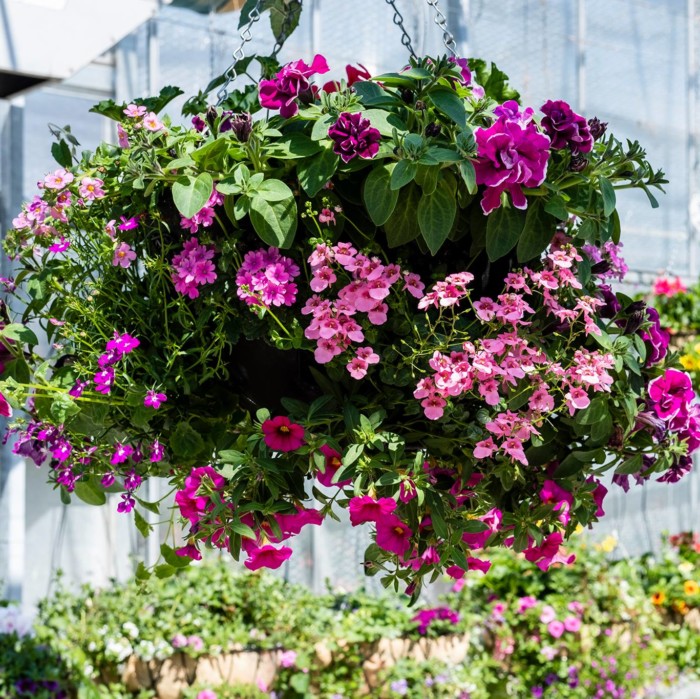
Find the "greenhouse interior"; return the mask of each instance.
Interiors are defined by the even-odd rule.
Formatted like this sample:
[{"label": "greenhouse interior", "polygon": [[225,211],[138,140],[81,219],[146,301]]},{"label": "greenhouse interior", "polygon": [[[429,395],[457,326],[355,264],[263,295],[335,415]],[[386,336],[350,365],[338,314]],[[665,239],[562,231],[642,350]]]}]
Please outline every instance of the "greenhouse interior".
[{"label": "greenhouse interior", "polygon": [[0,0],[0,699],[352,699],[359,697],[426,699],[700,699],[700,1],[677,0]]}]

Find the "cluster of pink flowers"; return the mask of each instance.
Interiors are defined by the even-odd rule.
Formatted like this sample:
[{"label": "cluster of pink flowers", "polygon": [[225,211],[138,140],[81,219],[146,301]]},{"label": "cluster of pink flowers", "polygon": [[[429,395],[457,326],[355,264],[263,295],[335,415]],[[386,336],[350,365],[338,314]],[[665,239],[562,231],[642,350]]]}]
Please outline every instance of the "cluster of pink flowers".
[{"label": "cluster of pink flowers", "polygon": [[[160,120],[154,112],[148,112],[147,108],[142,105],[130,104],[122,111],[126,116],[134,120],[134,128],[142,128],[148,131],[155,132],[161,131],[165,128],[165,124]],[[128,147],[128,140],[125,146],[120,141],[120,147]],[[120,134],[120,139],[122,138],[122,134]]]},{"label": "cluster of pink flowers", "polygon": [[569,611],[573,612],[561,620],[557,618],[556,610],[551,605],[544,605],[541,611],[539,618],[540,622],[545,625],[549,634],[556,639],[560,638],[565,632],[576,633],[581,629],[582,624],[580,616],[581,610],[580,604],[573,602],[568,605]]},{"label": "cluster of pink flowers", "polygon": [[224,201],[224,196],[215,190],[214,190],[210,196],[205,206],[191,218],[181,217],[180,225],[184,229],[188,230],[192,234],[197,233],[200,226],[205,227],[210,227],[213,223],[216,215],[216,211],[215,207],[220,206]]},{"label": "cluster of pink flowers", "polygon": [[[349,243],[340,242],[333,246],[319,244],[308,259],[312,274],[310,286],[314,292],[300,312],[305,315],[311,315],[311,321],[305,331],[305,338],[316,341],[315,360],[321,364],[327,363],[350,348],[352,344],[360,345],[365,339],[362,327],[355,317],[357,313],[364,313],[371,325],[383,325],[387,320],[388,306],[385,301],[398,281],[403,279],[403,289],[417,298],[421,296],[424,287],[418,275],[402,272],[398,264],[385,265],[376,257],[370,258],[360,253]],[[354,355],[347,364],[347,369],[354,378],[360,379],[365,376],[370,365],[378,363],[380,358],[370,346],[356,347]],[[335,300],[323,299],[319,294],[333,286],[338,280],[339,267],[351,275],[351,281],[340,289]]]},{"label": "cluster of pink flowers", "polygon": [[445,606],[424,609],[418,612],[411,620],[418,624],[418,628],[419,634],[424,635],[426,634],[429,626],[436,621],[447,621],[454,625],[458,624],[460,619],[459,613]]},{"label": "cluster of pink flowers", "polygon": [[300,269],[291,258],[281,255],[278,248],[272,247],[266,250],[262,249],[248,252],[245,256],[242,264],[236,275],[237,296],[251,306],[261,306],[266,308],[292,305],[296,302],[297,286],[293,280],[300,275]]},{"label": "cluster of pink flowers", "polygon": [[[126,333],[121,334],[114,330],[113,338],[107,342],[105,351],[98,359],[99,371],[94,374],[93,381],[96,391],[105,395],[109,394],[114,383],[115,375],[114,366],[128,354],[138,347],[140,342],[137,338],[133,337]],[[85,383],[75,385],[69,393],[74,396],[81,396]]]},{"label": "cluster of pink flowers", "polygon": [[172,260],[172,278],[176,291],[193,299],[199,296],[199,286],[212,283],[218,278],[212,260],[215,253],[214,247],[201,244],[195,236],[184,244],[182,252],[174,256]]},{"label": "cluster of pink flowers", "polygon": [[405,557],[411,548],[412,531],[394,512],[397,505],[396,501],[391,498],[380,498],[376,500],[370,496],[356,496],[350,500],[348,508],[352,527],[367,522],[373,522],[376,527],[376,543],[381,548],[400,557]]},{"label": "cluster of pink flowers", "polygon": [[[572,415],[590,404],[589,392],[609,392],[613,381],[610,371],[615,366],[612,354],[582,349],[576,350],[568,368],[550,359],[541,349],[531,345],[521,332],[531,324],[529,317],[535,312],[528,297],[540,296],[546,313],[573,330],[577,327],[585,335],[601,333],[596,321],[596,310],[604,301],[587,296],[577,297],[573,307],[567,307],[561,302],[565,289],[581,287],[574,273],[574,264],[582,259],[572,246],[560,242],[552,246],[546,258],[544,270],[535,272],[527,268],[506,275],[506,291],[495,299],[484,297],[473,303],[474,314],[482,324],[494,323],[495,337],[464,342],[461,351],[453,351],[449,355],[436,351],[429,362],[431,374],[419,380],[413,397],[420,400],[427,419],[437,420],[442,417],[449,401],[466,395],[495,408],[524,379],[533,387],[524,411],[515,414],[509,410],[499,413],[484,426],[492,435],[476,444],[474,455],[477,459],[489,458],[500,451],[512,460],[527,464],[524,443],[537,433],[536,427],[541,417],[557,409],[552,386],[556,386],[563,395],[563,404]],[[469,273],[449,275],[444,282],[439,282],[419,301],[419,308],[425,309],[456,306],[470,297],[469,284],[473,278]]]},{"label": "cluster of pink flowers", "polygon": [[677,294],[687,292],[687,288],[679,276],[674,277],[660,276],[655,279],[652,288],[653,295],[671,297]]},{"label": "cluster of pink flowers", "polygon": [[587,244],[582,247],[583,251],[593,264],[592,269],[592,273],[602,278],[615,278],[623,282],[629,268],[620,253],[623,243],[616,244],[611,241],[607,241],[601,247],[594,245]]}]

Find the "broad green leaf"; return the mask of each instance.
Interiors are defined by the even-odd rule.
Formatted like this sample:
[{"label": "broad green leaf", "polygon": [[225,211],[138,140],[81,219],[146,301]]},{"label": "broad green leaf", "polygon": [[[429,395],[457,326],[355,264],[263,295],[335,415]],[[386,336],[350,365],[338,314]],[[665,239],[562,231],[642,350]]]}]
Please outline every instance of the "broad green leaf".
[{"label": "broad green leaf", "polygon": [[569,213],[564,200],[560,195],[555,195],[546,202],[544,209],[545,211],[558,219],[562,221],[567,221],[569,217]]},{"label": "broad green leaf", "polygon": [[396,164],[375,166],[370,172],[365,181],[363,189],[363,199],[369,215],[375,225],[380,226],[386,222],[394,211],[400,193],[391,187],[392,172]]},{"label": "broad green leaf", "polygon": [[612,183],[606,178],[601,176],[599,179],[600,190],[603,198],[604,214],[606,217],[610,216],[615,209],[616,205],[616,196]]},{"label": "broad green leaf", "polygon": [[174,456],[179,458],[188,460],[193,459],[199,455],[203,450],[205,445],[204,441],[198,432],[192,428],[190,424],[184,421],[177,424],[170,437],[169,446]]},{"label": "broad green leaf", "polygon": [[417,166],[412,161],[406,160],[400,160],[395,166],[391,176],[391,189],[395,190],[399,190],[414,179],[417,171]]},{"label": "broad green leaf", "polygon": [[172,188],[173,201],[179,212],[186,218],[191,218],[205,206],[211,195],[213,190],[213,180],[209,173],[204,172],[199,174],[196,178],[192,177],[181,178],[174,182]]},{"label": "broad green leaf", "polygon": [[184,156],[182,157],[176,158],[167,163],[162,169],[167,172],[194,165],[195,161],[189,156]]},{"label": "broad green leaf", "polygon": [[435,87],[428,93],[428,97],[435,107],[441,112],[447,116],[460,127],[465,127],[467,119],[466,110],[464,102],[454,91],[446,87]]},{"label": "broad green leaf", "polygon": [[218,455],[220,459],[223,463],[235,465],[239,465],[245,462],[247,458],[245,454],[239,451],[235,450],[221,450]]},{"label": "broad green leaf", "polygon": [[311,137],[312,141],[319,141],[328,138],[328,131],[330,127],[336,120],[330,115],[324,115],[315,122],[311,132]]},{"label": "broad green leaf", "polygon": [[504,207],[503,205],[488,216],[486,230],[486,250],[490,261],[496,261],[510,252],[517,244],[525,223],[525,212],[511,207]]},{"label": "broad green leaf", "polygon": [[24,325],[17,323],[11,323],[0,329],[0,336],[22,343],[26,343],[32,346],[38,345],[38,338],[32,330]]},{"label": "broad green leaf", "polygon": [[465,184],[469,194],[476,194],[478,187],[476,181],[476,176],[474,167],[472,162],[468,160],[462,160],[459,164],[459,168],[460,174]]},{"label": "broad green leaf", "polygon": [[447,238],[454,222],[457,207],[454,193],[446,180],[440,179],[435,190],[432,194],[423,194],[417,208],[418,221],[422,236],[432,254],[435,255]]},{"label": "broad green leaf", "polygon": [[183,568],[188,567],[192,559],[186,556],[179,556],[171,547],[164,543],[160,547],[160,551],[163,558],[167,564],[175,568]]},{"label": "broad green leaf", "polygon": [[363,117],[369,119],[371,125],[379,131],[382,136],[392,137],[394,129],[400,132],[406,131],[407,128],[405,124],[396,114],[378,109],[368,109],[362,113]]},{"label": "broad green leaf", "polygon": [[269,147],[267,152],[270,156],[281,159],[305,158],[320,152],[322,146],[304,134],[295,132],[273,142]]},{"label": "broad green leaf", "polygon": [[397,104],[398,98],[384,90],[380,86],[373,82],[369,81],[362,81],[355,83],[352,87],[353,91],[359,96],[360,100],[365,107],[378,106],[389,106]]},{"label": "broad green leaf", "polygon": [[226,139],[219,138],[205,144],[199,148],[190,153],[191,158],[199,164],[200,169],[205,169],[210,168],[216,170],[222,170],[224,159],[229,148],[230,144]]},{"label": "broad green leaf", "polygon": [[283,201],[294,197],[293,192],[285,183],[277,179],[267,179],[260,183],[256,190],[256,194],[269,202]]},{"label": "broad green leaf", "polygon": [[66,142],[62,139],[57,142],[53,143],[51,147],[51,151],[52,155],[58,164],[65,168],[69,168],[72,164],[72,156],[70,148]]},{"label": "broad green leaf", "polygon": [[177,569],[173,566],[168,564],[158,564],[154,569],[157,578],[162,579],[168,578],[175,574]]},{"label": "broad green leaf", "polygon": [[640,472],[644,466],[642,454],[637,454],[625,460],[621,465],[616,468],[615,474],[630,475]]},{"label": "broad green leaf", "polygon": [[428,165],[422,164],[418,166],[415,180],[421,187],[423,194],[428,195],[432,194],[436,189],[441,169],[440,169],[439,165]]},{"label": "broad green leaf", "polygon": [[88,504],[95,506],[100,506],[106,504],[106,496],[103,490],[91,479],[87,480],[78,480],[75,485],[74,493],[79,499]]},{"label": "broad green leaf", "polygon": [[299,163],[297,170],[300,185],[309,197],[314,197],[333,176],[338,166],[339,160],[338,156],[331,150],[324,150],[324,151],[310,158],[305,159]]},{"label": "broad green leaf", "polygon": [[153,526],[139,513],[137,509],[133,510],[135,525],[137,529],[141,534],[146,539],[153,530]]},{"label": "broad green leaf", "polygon": [[76,404],[72,397],[67,394],[58,394],[52,401],[50,409],[51,414],[60,425],[66,422],[68,418],[80,412],[80,408]]},{"label": "broad green leaf", "polygon": [[616,208],[612,213],[609,224],[609,232],[610,238],[614,244],[618,244],[620,242],[621,232],[621,224],[619,214]]},{"label": "broad green leaf", "polygon": [[406,70],[401,71],[400,75],[407,77],[413,78],[419,80],[430,79],[433,75],[426,69],[418,67],[411,67]]},{"label": "broad green leaf", "polygon": [[287,249],[293,241],[297,226],[297,211],[296,202],[293,197],[282,201],[269,202],[257,193],[251,198],[249,216],[254,229],[260,238],[269,245]]},{"label": "broad green leaf", "polygon": [[526,262],[540,256],[550,243],[556,229],[556,219],[545,211],[540,200],[531,201],[526,214],[524,226],[517,245],[517,257],[519,262]]},{"label": "broad green leaf", "polygon": [[407,243],[421,235],[417,217],[417,209],[421,196],[420,188],[413,182],[402,192],[401,205],[396,207],[390,218],[384,223],[384,228],[387,238],[387,243],[391,249]]}]

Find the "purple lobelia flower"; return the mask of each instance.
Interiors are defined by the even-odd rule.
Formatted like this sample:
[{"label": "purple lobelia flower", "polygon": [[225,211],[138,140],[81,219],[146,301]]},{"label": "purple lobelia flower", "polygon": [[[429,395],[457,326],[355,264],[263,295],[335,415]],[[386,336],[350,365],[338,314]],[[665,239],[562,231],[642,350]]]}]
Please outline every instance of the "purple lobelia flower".
[{"label": "purple lobelia flower", "polygon": [[569,147],[573,155],[590,152],[592,148],[593,141],[588,123],[584,117],[575,113],[567,103],[561,100],[548,100],[540,109],[545,115],[542,121],[542,126],[551,139],[551,147],[557,151]]},{"label": "purple lobelia flower", "polygon": [[358,156],[364,159],[371,159],[378,153],[381,136],[377,129],[372,127],[369,120],[363,117],[362,112],[352,113],[344,112],[339,115],[338,120],[329,128],[328,135],[334,142],[333,150],[346,163]]},{"label": "purple lobelia flower", "polygon": [[522,187],[538,187],[544,180],[546,175],[550,143],[549,138],[539,132],[533,122],[524,122],[520,119],[513,119],[504,114],[489,128],[481,128],[474,131],[477,144],[477,158],[474,162],[477,184],[487,185],[481,203],[482,209],[487,215],[501,205],[501,194],[506,191],[510,193],[513,206],[519,209],[527,209],[527,201],[522,191]]}]

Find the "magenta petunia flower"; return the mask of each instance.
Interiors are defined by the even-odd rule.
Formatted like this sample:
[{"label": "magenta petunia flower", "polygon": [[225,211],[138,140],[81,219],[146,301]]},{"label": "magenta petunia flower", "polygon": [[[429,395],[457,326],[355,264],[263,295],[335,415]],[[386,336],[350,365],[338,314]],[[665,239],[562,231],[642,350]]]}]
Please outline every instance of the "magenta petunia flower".
[{"label": "magenta petunia flower", "polygon": [[285,416],[277,416],[277,417],[269,419],[262,423],[262,429],[265,444],[273,450],[281,452],[288,452],[298,450],[304,443],[304,430],[302,426],[292,422]]},{"label": "magenta petunia flower", "polygon": [[193,544],[187,544],[186,546],[182,547],[175,550],[176,555],[184,557],[188,557],[194,560],[201,560],[202,557],[200,552],[197,547]]},{"label": "magenta petunia flower", "polygon": [[411,546],[411,538],[413,534],[412,530],[405,524],[394,514],[380,515],[376,522],[376,542],[379,547],[398,556],[404,556],[409,550]]},{"label": "magenta petunia flower", "polygon": [[13,413],[12,408],[7,400],[4,395],[0,391],[0,416],[8,418],[12,417]]},{"label": "magenta petunia flower", "polygon": [[248,558],[243,564],[250,570],[257,570],[261,568],[277,569],[287,560],[289,559],[292,553],[292,549],[284,546],[278,549],[271,545],[264,545],[264,546],[250,549]]},{"label": "magenta petunia flower", "polygon": [[463,85],[467,86],[471,83],[472,77],[471,71],[469,68],[467,59],[463,58],[459,58],[451,55],[448,59],[449,62],[455,64],[460,70]]},{"label": "magenta petunia flower", "polygon": [[527,201],[522,191],[522,187],[537,187],[544,181],[547,169],[550,142],[546,136],[540,133],[533,122],[522,123],[520,120],[501,117],[490,127],[476,129],[475,134],[477,145],[477,158],[474,162],[477,184],[487,185],[480,205],[486,215],[501,205],[501,195],[505,192],[509,192],[514,207],[520,209],[527,208]]},{"label": "magenta petunia flower", "polygon": [[553,511],[558,513],[558,519],[564,524],[568,524],[570,517],[570,511],[573,505],[574,499],[573,495],[568,491],[562,488],[555,482],[551,480],[545,480],[542,488],[539,493],[539,497],[544,504],[548,504],[553,506]]},{"label": "magenta petunia flower", "polygon": [[318,449],[325,456],[324,472],[317,471],[316,476],[317,480],[323,485],[327,487],[343,487],[351,483],[353,479],[347,479],[334,483],[333,479],[335,475],[342,466],[342,455],[338,452],[327,445],[323,445]]},{"label": "magenta petunia flower", "polygon": [[[370,72],[362,64],[358,64],[358,67],[348,64],[346,67],[347,80],[346,81],[348,88],[357,82],[369,80],[371,76]],[[321,89],[325,92],[330,93],[337,92],[340,88],[340,82],[336,81],[329,81],[323,85]]]},{"label": "magenta petunia flower", "polygon": [[261,80],[259,86],[259,99],[262,106],[268,109],[279,110],[282,117],[289,118],[295,115],[298,111],[297,98],[309,103],[313,98],[313,92],[308,78],[315,74],[322,74],[328,72],[329,68],[325,58],[316,54],[310,66],[300,60],[285,65],[272,80]]},{"label": "magenta petunia flower", "polygon": [[464,532],[462,535],[462,541],[471,549],[479,549],[484,547],[491,535],[500,530],[502,519],[502,511],[494,507],[484,515],[478,518],[488,528],[480,532]]},{"label": "magenta petunia flower", "polygon": [[200,494],[200,490],[204,482],[209,489],[220,491],[226,483],[225,479],[210,466],[194,468],[185,480],[183,488],[176,493],[175,501],[179,508],[181,515],[189,520],[191,524],[196,525],[205,513],[214,507],[209,493]]},{"label": "magenta petunia flower", "polygon": [[666,369],[663,375],[650,382],[648,390],[651,407],[659,418],[663,419],[676,416],[681,411],[687,408],[688,404],[694,399],[694,393],[689,375],[684,372],[674,369]]},{"label": "magenta petunia flower", "polygon": [[396,507],[396,502],[391,498],[381,498],[377,500],[368,495],[354,497],[350,500],[348,508],[352,527],[367,522],[376,522],[379,518],[387,516],[393,513]]},{"label": "magenta petunia flower", "polygon": [[[312,508],[299,508],[297,513],[289,515],[276,515],[275,518],[285,539],[299,534],[304,526],[309,525],[322,525],[324,517],[319,511]],[[270,534],[270,541],[274,537]]]},{"label": "magenta petunia flower", "polygon": [[573,155],[591,152],[593,141],[588,123],[584,117],[573,112],[569,104],[561,100],[548,100],[540,109],[545,115],[542,120],[542,127],[551,139],[551,148],[557,150],[569,147]]},{"label": "magenta petunia flower", "polygon": [[547,624],[547,629],[550,635],[555,638],[560,638],[563,634],[565,630],[565,626],[563,622],[555,619]]},{"label": "magenta petunia flower", "polygon": [[362,116],[362,112],[351,113],[343,112],[339,116],[336,122],[328,129],[328,135],[334,142],[333,150],[346,163],[358,156],[364,159],[371,159],[378,153],[381,134],[376,128],[372,127],[370,121]]},{"label": "magenta petunia flower", "polygon": [[166,394],[157,392],[153,390],[149,390],[146,395],[144,399],[144,407],[151,407],[158,410],[162,403],[167,401],[167,397]]}]

